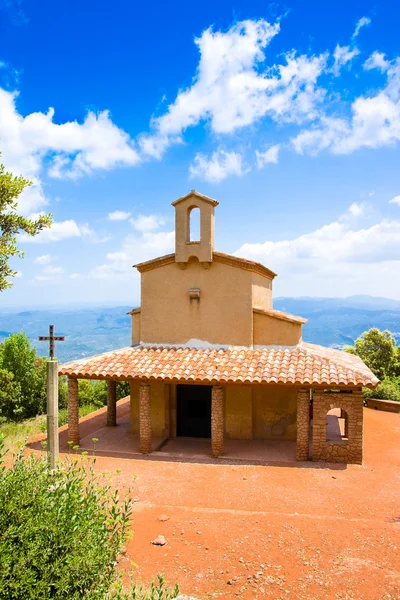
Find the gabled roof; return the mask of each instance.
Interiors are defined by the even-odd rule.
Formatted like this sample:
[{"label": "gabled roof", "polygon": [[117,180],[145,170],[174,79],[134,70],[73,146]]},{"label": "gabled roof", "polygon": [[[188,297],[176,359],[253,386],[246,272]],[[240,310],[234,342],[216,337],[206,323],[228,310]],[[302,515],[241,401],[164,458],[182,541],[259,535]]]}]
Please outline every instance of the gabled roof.
[{"label": "gabled roof", "polygon": [[[232,266],[256,272],[271,279],[277,276],[275,273],[260,263],[232,255],[214,251],[213,254],[213,261],[231,265]],[[143,272],[157,268],[175,262],[175,254],[173,253],[133,265],[133,266],[137,268],[139,272]]]},{"label": "gabled roof", "polygon": [[175,206],[179,204],[189,198],[193,196],[194,196],[202,200],[211,204],[215,207],[218,206],[219,202],[212,198],[198,192],[194,189],[192,189],[189,193],[177,199],[176,201],[172,202],[172,206]]},{"label": "gabled roof", "polygon": [[334,387],[377,387],[379,380],[358,357],[344,352],[310,344],[302,343],[291,347],[268,346],[257,348],[230,347],[224,348],[215,347],[155,346],[142,346],[128,347],[64,364],[59,369],[59,374],[77,378],[127,380],[131,379],[214,384],[220,383],[231,384],[239,383]]}]

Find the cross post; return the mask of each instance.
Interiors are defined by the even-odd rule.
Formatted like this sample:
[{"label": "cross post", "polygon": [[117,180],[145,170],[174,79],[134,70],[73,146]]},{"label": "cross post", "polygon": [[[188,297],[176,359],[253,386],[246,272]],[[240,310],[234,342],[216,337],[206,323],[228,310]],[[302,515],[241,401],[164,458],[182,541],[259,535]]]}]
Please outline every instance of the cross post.
[{"label": "cross post", "polygon": [[58,362],[54,358],[54,341],[65,341],[65,336],[54,336],[54,325],[49,325],[49,336],[39,336],[39,341],[49,341],[49,355],[50,357],[47,361],[47,440],[48,444],[47,451],[51,468],[54,469],[57,467],[57,461],[59,453],[58,420]]}]

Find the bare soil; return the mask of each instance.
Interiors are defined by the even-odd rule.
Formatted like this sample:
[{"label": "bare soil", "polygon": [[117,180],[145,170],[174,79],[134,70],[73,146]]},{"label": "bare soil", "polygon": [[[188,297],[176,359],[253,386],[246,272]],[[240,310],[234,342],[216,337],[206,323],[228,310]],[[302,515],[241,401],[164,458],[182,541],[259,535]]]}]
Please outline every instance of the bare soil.
[{"label": "bare soil", "polygon": [[[285,467],[174,462],[98,457],[97,464],[100,470],[122,470],[115,476],[115,485],[125,489],[133,484],[132,475],[137,475],[134,485],[135,507],[133,527],[134,533],[121,564],[127,570],[133,561],[132,571],[135,578],[147,583],[159,572],[163,572],[169,582],[179,582],[184,593],[203,598],[284,599],[387,600],[400,598],[400,415],[365,409],[365,458],[363,466],[320,465],[309,463],[305,466]],[[164,535],[167,541],[165,546],[152,545],[151,540]]]}]

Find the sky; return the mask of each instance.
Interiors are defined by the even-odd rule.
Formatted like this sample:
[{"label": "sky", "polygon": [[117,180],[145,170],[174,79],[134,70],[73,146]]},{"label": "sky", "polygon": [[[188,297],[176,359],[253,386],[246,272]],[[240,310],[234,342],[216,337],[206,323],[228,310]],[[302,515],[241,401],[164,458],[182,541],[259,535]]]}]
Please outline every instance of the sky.
[{"label": "sky", "polygon": [[55,224],[36,237],[18,236],[26,257],[11,261],[17,273],[13,288],[1,293],[0,306],[115,304],[139,305],[141,280],[132,265],[174,251],[174,212],[171,202],[193,189],[217,199],[215,249],[258,261],[275,271],[274,296],[346,296],[361,293],[400,299],[400,37],[398,33],[400,5],[392,0],[263,2],[256,0],[155,3],[60,0],[0,0],[0,149],[5,168],[29,178],[34,184],[21,195],[19,209],[26,217],[51,211]]}]

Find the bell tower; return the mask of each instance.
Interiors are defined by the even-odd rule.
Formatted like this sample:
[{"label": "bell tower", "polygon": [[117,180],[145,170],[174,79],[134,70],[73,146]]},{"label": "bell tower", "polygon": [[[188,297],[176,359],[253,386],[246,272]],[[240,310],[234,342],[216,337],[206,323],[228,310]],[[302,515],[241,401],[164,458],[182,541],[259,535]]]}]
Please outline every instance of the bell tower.
[{"label": "bell tower", "polygon": [[[213,259],[214,243],[214,210],[218,203],[217,201],[200,193],[195,190],[191,190],[191,192],[172,203],[175,209],[175,260],[184,269],[190,258],[194,257],[206,267],[209,267]],[[196,212],[199,217],[199,231],[195,231],[195,224]]]}]

